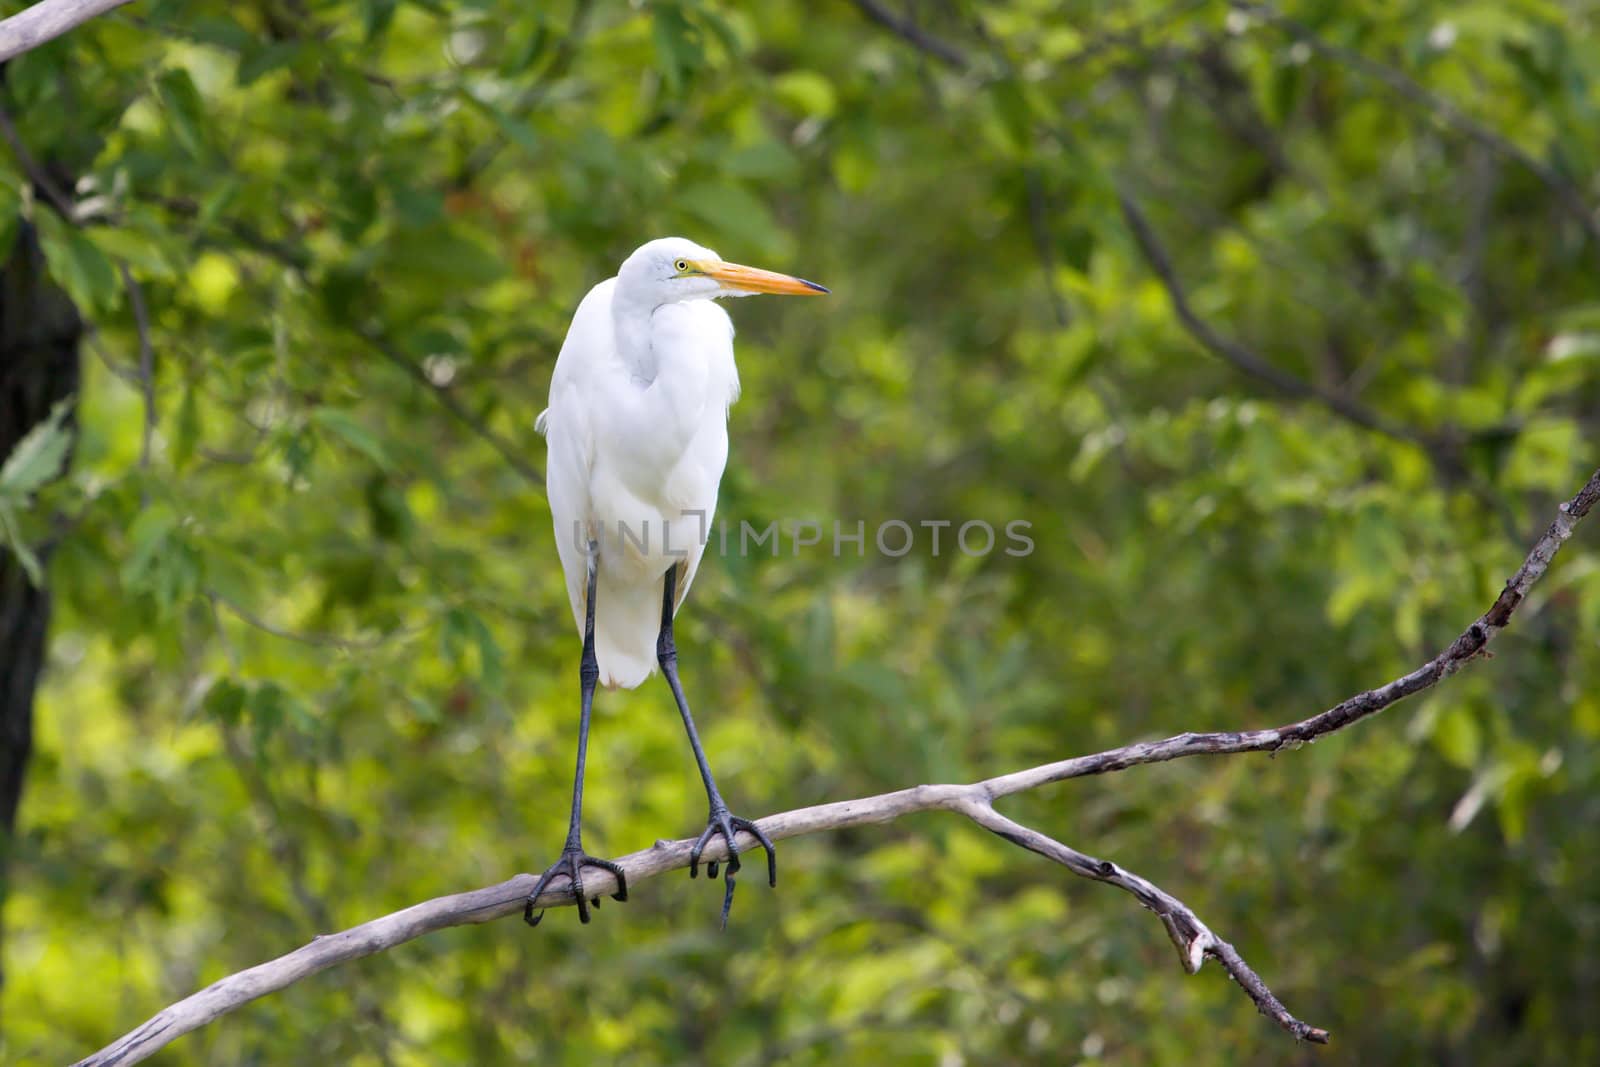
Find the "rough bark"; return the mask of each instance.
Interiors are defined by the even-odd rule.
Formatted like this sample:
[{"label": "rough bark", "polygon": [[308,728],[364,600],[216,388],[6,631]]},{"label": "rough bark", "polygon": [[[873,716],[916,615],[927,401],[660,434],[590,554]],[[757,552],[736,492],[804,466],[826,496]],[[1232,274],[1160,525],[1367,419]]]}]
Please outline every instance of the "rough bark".
[{"label": "rough bark", "polygon": [[[24,222],[0,274],[0,457],[5,457],[35,425],[45,420],[56,403],[77,393],[79,382],[79,347],[83,326],[76,309],[64,293],[50,281],[34,228]],[[51,605],[48,591],[34,586],[14,555],[0,548],[0,899],[3,903],[16,817],[32,747],[34,698],[44,660]]]},{"label": "rough bark", "polygon": [[43,0],[0,22],[0,61],[11,59],[56,38],[93,18],[119,7],[131,0]]}]

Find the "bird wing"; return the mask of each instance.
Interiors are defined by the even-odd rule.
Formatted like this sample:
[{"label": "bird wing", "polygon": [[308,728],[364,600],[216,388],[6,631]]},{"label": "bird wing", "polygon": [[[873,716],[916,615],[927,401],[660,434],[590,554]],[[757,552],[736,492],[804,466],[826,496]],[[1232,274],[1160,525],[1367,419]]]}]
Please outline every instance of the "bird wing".
[{"label": "bird wing", "polygon": [[740,387],[733,345],[735,329],[732,319],[720,305],[712,301],[687,303],[686,309],[702,322],[702,333],[708,348],[707,355],[709,366],[707,393],[712,402],[721,402],[724,420],[728,410],[739,397]]},{"label": "bird wing", "polygon": [[[661,378],[641,389],[618,354],[611,310],[615,279],[592,289],[575,314],[552,377],[550,404],[535,425],[546,436],[548,451],[547,493],[575,623],[582,633],[587,585],[587,539],[593,537],[602,542],[595,625],[596,653],[603,685],[633,687],[652,672],[660,615],[661,575],[670,565],[678,568],[677,601],[680,606],[695,576],[711,531],[719,484],[728,454],[726,415],[738,389],[732,346],[733,327],[725,312],[708,301],[666,305],[655,312],[651,341],[664,364]],[[622,524],[636,533],[649,530],[655,550],[639,556],[617,542]],[[662,557],[666,521],[675,527],[670,543],[685,556],[675,561]],[[666,367],[676,354],[688,358],[687,367]]]},{"label": "bird wing", "polygon": [[559,555],[565,576],[571,607],[580,635],[584,625],[587,584],[587,541],[596,534],[592,529],[591,475],[595,458],[595,441],[592,415],[585,400],[585,382],[593,377],[605,358],[612,357],[613,336],[609,326],[610,300],[615,278],[596,285],[578,306],[553,372],[548,407],[538,417],[535,427],[547,440],[547,492]]},{"label": "bird wing", "polygon": [[[672,481],[679,497],[680,509],[704,512],[708,542],[714,534],[718,490],[728,456],[727,411],[739,396],[740,388],[733,346],[734,324],[724,309],[712,301],[679,304],[674,311],[691,319],[696,342],[706,362],[706,414],[684,452]],[[704,555],[706,543],[690,546],[687,556],[678,566],[674,612],[681,608]]]}]

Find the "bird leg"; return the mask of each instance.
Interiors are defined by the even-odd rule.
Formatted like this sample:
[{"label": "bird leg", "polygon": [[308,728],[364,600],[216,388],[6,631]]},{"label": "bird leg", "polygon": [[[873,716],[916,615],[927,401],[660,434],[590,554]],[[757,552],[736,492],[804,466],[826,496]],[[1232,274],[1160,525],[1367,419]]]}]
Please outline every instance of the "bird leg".
[{"label": "bird leg", "polygon": [[[742,868],[736,844],[737,831],[745,830],[755,837],[766,853],[770,886],[776,886],[776,861],[773,843],[753,821],[732,815],[717,788],[678,676],[676,649],[673,636],[673,623],[678,565],[674,562],[665,575],[661,625],[657,646],[658,663],[676,701],[707,793],[710,809],[707,827],[698,838],[690,854],[690,877],[697,877],[701,854],[714,834],[721,834],[727,843],[728,855],[725,878],[725,892],[720,924],[726,928],[735,886],[735,875]],[[717,877],[718,863],[713,860],[706,865],[708,878]]]},{"label": "bird leg", "polygon": [[[612,898],[618,902],[627,900],[626,878],[622,868],[610,861],[590,856],[584,852],[581,842],[581,816],[587,745],[593,698],[599,675],[594,643],[595,614],[598,556],[598,543],[590,539],[587,554],[587,583],[583,650],[580,664],[581,696],[580,724],[571,814],[567,838],[561,857],[543,873],[526,901],[524,917],[528,925],[537,926],[543,916],[543,911],[534,912],[537,900],[555,876],[564,875],[568,878],[581,923],[589,923],[589,900],[583,892],[581,869],[588,866],[606,870],[615,876],[618,886]],[[596,909],[601,905],[597,896],[591,899]]]}]

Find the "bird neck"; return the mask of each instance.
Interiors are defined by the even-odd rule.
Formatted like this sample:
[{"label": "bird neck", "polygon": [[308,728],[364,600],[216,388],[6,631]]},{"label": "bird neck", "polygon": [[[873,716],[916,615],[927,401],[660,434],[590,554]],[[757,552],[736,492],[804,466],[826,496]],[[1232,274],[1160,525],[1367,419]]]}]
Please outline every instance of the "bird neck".
[{"label": "bird neck", "polygon": [[636,382],[646,385],[655,381],[660,363],[651,343],[651,321],[655,308],[651,303],[631,297],[619,287],[612,302],[613,323],[618,354]]}]

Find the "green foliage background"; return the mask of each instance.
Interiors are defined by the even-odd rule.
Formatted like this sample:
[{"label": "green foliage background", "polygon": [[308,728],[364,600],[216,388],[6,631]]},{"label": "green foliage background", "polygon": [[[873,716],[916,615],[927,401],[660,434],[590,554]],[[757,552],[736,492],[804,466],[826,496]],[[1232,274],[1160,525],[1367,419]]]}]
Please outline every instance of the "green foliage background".
[{"label": "green foliage background", "polygon": [[[8,65],[4,105],[33,154],[71,167],[90,221],[74,229],[32,197],[14,156],[0,168],[0,218],[32,215],[56,275],[94,323],[72,474],[15,515],[28,538],[72,517],[47,571],[60,603],[5,917],[4,1059],[56,1063],[82,1055],[203,984],[340,926],[546,864],[560,846],[575,736],[576,647],[542,493],[503,456],[542,466],[534,424],[570,311],[639,242],[667,232],[834,287],[828,301],[747,300],[734,307],[743,379],[721,514],[738,520],[1031,520],[1034,554],[971,559],[924,539],[902,560],[810,550],[708,561],[680,631],[689,690],[729,801],[749,816],[933,780],[967,780],[1143,737],[1295,720],[1418,664],[1488,604],[1543,524],[1592,469],[1600,408],[1600,246],[1547,176],[1600,204],[1600,13],[1582,0],[1294,2],[1295,27],[1218,2],[582,3],[153,0],[124,8]],[[777,893],[746,877],[727,934],[715,929],[720,886],[658,879],[581,930],[572,912],[446,932],[298,984],[174,1044],[161,1063],[967,1063],[1594,1062],[1600,1058],[1600,693],[1600,557],[1586,528],[1487,661],[1375,721],[1294,754],[1156,766],[1014,798],[1006,811],[1163,884],[1235,944],[1300,1017],[1334,1030],[1334,1050],[1295,1049],[1214,967],[1185,978],[1153,916],[946,815],[784,844]],[[667,692],[602,694],[590,756],[588,845],[606,855],[699,830],[704,801]],[[1147,211],[1203,319],[1299,378],[1353,396],[1402,432],[1387,435],[1269,391],[1208,353],[1184,329],[1118,209],[1119,188]],[[147,463],[135,319],[117,264],[138,280],[152,320],[155,420]],[[867,16],[877,6],[961,53],[949,63]]]}]

